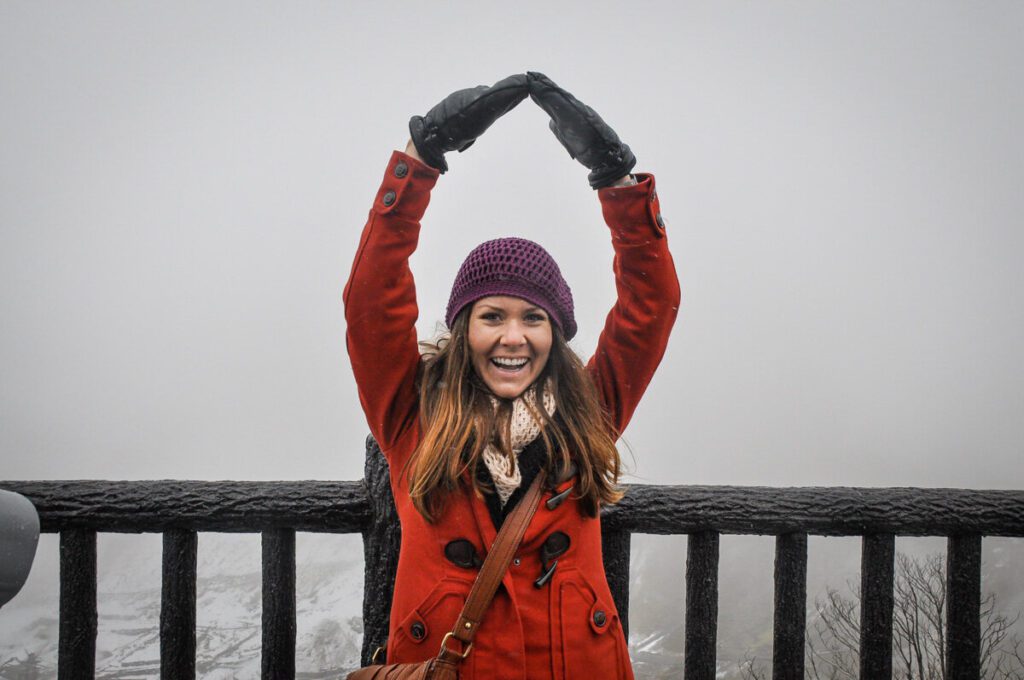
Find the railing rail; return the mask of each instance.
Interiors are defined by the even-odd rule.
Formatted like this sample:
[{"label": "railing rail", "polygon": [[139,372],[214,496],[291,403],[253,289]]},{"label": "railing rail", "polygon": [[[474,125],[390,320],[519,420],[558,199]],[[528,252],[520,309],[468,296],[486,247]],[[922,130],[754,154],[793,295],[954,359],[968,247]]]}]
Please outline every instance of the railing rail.
[{"label": "railing rail", "polygon": [[20,481],[0,482],[3,488],[18,492],[32,500],[39,514],[42,532],[59,532],[74,529],[119,533],[160,533],[173,529],[207,532],[256,532],[279,528],[288,528],[305,532],[359,533],[371,522],[371,505],[364,482],[289,481],[285,482],[203,481],[162,480],[146,481],[76,480],[72,481]]},{"label": "railing rail", "polygon": [[[862,536],[860,676],[866,680],[892,677],[893,560],[895,536],[945,536],[949,538],[948,558],[947,678],[977,680],[980,666],[980,600],[982,536],[1024,536],[1024,491],[899,488],[789,488],[630,485],[622,502],[601,514],[606,572],[624,627],[628,628],[629,545],[631,533],[688,534],[684,676],[689,680],[715,679],[719,534],[776,535],[773,679],[803,680],[804,665],[807,535]],[[58,679],[94,678],[96,626],[96,532],[163,533],[163,571],[160,628],[161,678],[195,678],[197,532],[261,532],[263,549],[263,679],[290,680],[295,676],[295,531],[363,534],[365,563],[363,663],[385,639],[400,537],[386,465],[375,444],[368,440],[365,479],[359,482],[51,481],[0,482],[0,487],[26,495],[38,509],[43,532],[60,532],[60,628]]]},{"label": "railing rail", "polygon": [[[877,533],[891,533],[906,536],[936,536],[975,533],[990,536],[1021,536],[1022,530],[1024,491],[935,488],[765,487],[626,485],[627,494],[618,505],[603,510],[602,525],[631,533],[690,534],[705,531],[732,534],[775,535],[798,532],[826,536],[860,536]],[[43,532],[83,529],[117,533],[161,532],[180,528],[206,532],[251,532],[284,527],[304,532],[357,533],[372,525],[375,501],[369,495],[366,481],[333,482],[319,481],[258,482],[157,480],[148,481],[73,480],[69,481],[2,481],[0,486],[29,497],[38,508]]]}]

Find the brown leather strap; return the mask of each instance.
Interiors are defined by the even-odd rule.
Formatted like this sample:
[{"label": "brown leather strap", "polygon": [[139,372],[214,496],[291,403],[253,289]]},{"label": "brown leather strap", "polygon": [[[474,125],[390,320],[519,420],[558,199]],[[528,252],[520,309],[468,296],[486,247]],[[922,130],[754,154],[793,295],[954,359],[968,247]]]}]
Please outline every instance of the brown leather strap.
[{"label": "brown leather strap", "polygon": [[[472,648],[472,639],[506,572],[540,503],[546,475],[542,473],[537,475],[527,492],[503,523],[490,550],[483,563],[453,630],[444,637],[438,656],[426,662],[370,666],[355,671],[346,676],[351,680],[357,678],[369,680],[388,678],[414,680],[426,679],[435,680],[458,680],[459,663],[468,656]],[[453,638],[458,639],[462,645],[462,651],[448,648],[448,641]]]},{"label": "brown leather strap", "polygon": [[[543,495],[543,486],[544,474],[538,474],[525,495],[503,523],[493,545],[488,553],[452,632],[452,636],[464,644],[464,653],[468,653],[468,648],[486,610],[490,604],[518,548]],[[440,658],[451,658],[451,652],[442,645]]]}]

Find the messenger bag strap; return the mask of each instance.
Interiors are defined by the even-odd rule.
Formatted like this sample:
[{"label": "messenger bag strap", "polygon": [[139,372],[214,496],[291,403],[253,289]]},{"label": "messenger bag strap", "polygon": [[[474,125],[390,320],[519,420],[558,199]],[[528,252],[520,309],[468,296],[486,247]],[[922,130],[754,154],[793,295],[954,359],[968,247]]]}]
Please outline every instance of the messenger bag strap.
[{"label": "messenger bag strap", "polygon": [[[444,639],[439,655],[441,659],[465,658],[469,654],[473,637],[507,570],[543,495],[543,485],[546,475],[542,473],[537,475],[527,492],[503,523],[491,548],[484,561],[454,628]],[[459,653],[447,648],[448,639],[453,637],[463,644],[463,652]]]}]

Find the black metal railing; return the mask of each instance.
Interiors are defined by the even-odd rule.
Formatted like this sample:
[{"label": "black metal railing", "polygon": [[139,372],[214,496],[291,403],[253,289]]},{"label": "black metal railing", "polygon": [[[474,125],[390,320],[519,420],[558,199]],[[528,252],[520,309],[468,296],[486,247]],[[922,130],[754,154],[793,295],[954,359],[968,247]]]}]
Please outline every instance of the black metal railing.
[{"label": "black metal railing", "polygon": [[[874,680],[891,677],[895,536],[948,536],[947,679],[977,680],[980,670],[981,536],[1024,536],[1024,491],[899,488],[789,488],[632,485],[621,503],[602,513],[604,566],[624,627],[628,627],[629,540],[633,533],[688,534],[684,675],[687,680],[713,680],[716,672],[719,536],[723,534],[776,535],[773,680],[804,680],[807,535],[862,536],[860,678]],[[163,533],[160,633],[161,678],[195,678],[197,532],[261,532],[263,562],[262,677],[269,680],[290,680],[295,677],[295,532],[362,533],[365,560],[363,664],[386,637],[400,534],[384,460],[372,439],[367,442],[365,480],[357,482],[43,481],[0,482],[0,487],[27,495],[40,513],[42,531],[60,533],[60,612],[58,678],[64,680],[94,678],[96,625],[96,532]]]}]

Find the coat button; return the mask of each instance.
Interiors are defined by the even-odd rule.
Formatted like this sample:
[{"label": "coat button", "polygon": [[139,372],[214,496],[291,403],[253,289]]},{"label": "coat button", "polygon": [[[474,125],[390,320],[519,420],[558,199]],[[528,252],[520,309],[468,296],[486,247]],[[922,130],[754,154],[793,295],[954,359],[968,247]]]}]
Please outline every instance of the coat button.
[{"label": "coat button", "polygon": [[599,610],[594,613],[593,618],[594,624],[599,627],[603,627],[607,622],[607,618],[605,612],[601,610]]},{"label": "coat button", "polygon": [[394,169],[394,175],[398,178],[403,178],[407,175],[408,171],[408,166],[403,162],[398,162]]},{"label": "coat button", "polygon": [[411,636],[416,640],[422,640],[425,636],[425,628],[423,622],[416,621],[411,625],[410,632]]},{"label": "coat button", "polygon": [[518,566],[520,566],[521,562],[521,558],[518,558],[518,557],[513,560],[513,565]]},{"label": "coat button", "polygon": [[665,221],[660,212],[656,216],[656,222],[659,227],[663,229],[665,228]]},{"label": "coat button", "polygon": [[382,201],[385,206],[390,206],[395,202],[396,198],[396,194],[393,190],[388,190],[384,195]]},{"label": "coat button", "polygon": [[569,496],[574,489],[574,486],[570,486],[569,488],[562,492],[554,495],[545,502],[547,509],[552,511],[558,508]]}]

